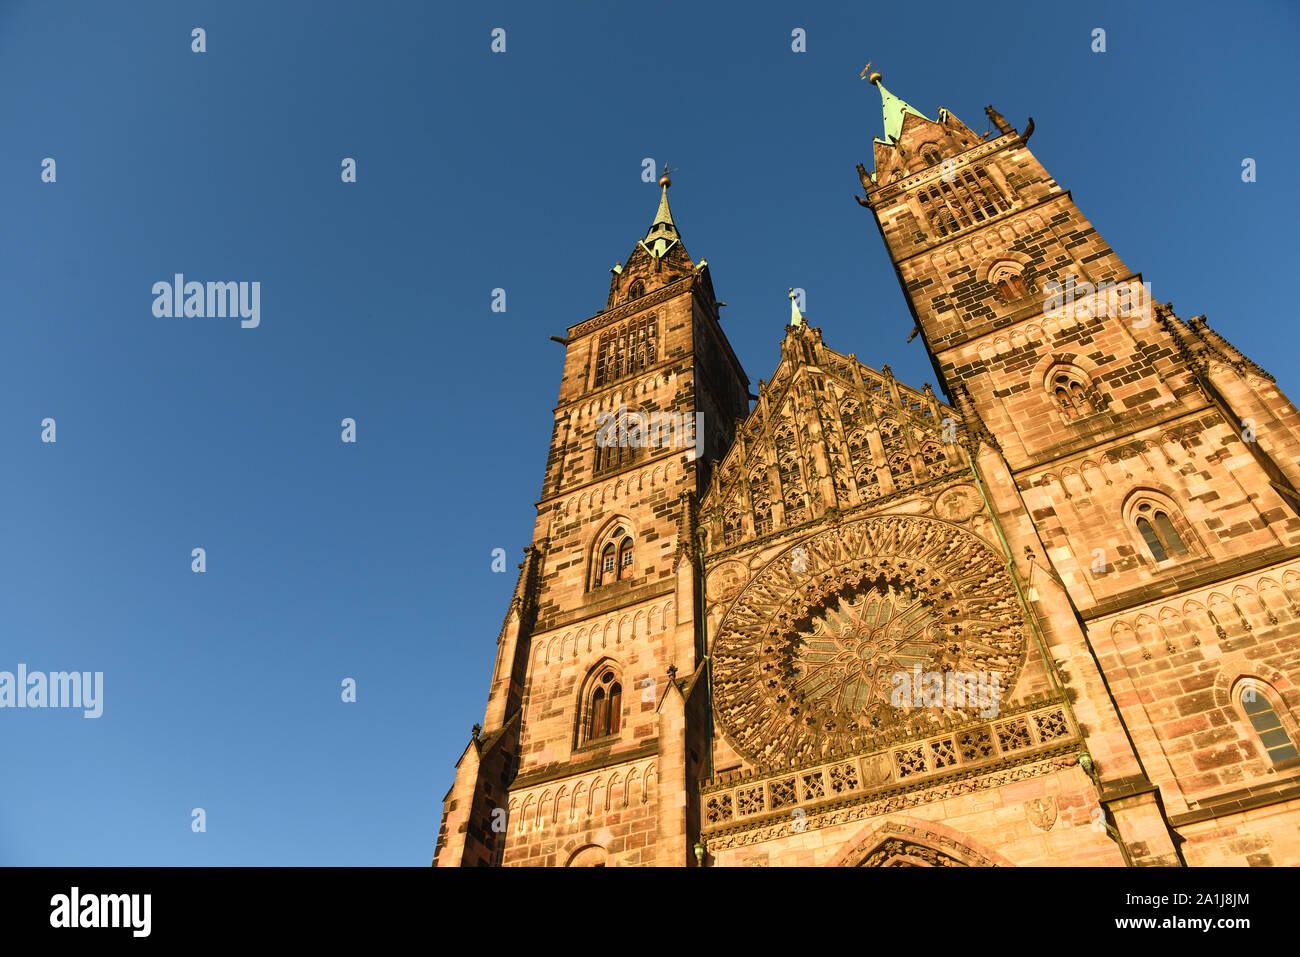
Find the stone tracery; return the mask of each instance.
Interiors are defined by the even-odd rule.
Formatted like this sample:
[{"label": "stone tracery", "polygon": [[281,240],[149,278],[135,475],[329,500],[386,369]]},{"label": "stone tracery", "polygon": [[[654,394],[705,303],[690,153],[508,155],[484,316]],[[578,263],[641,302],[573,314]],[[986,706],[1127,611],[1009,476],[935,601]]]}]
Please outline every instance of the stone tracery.
[{"label": "stone tracery", "polygon": [[[997,672],[1001,686],[1009,692],[1024,660],[1025,636],[1022,613],[1010,581],[995,555],[977,537],[944,522],[912,516],[871,517],[827,529],[779,554],[743,590],[722,622],[713,648],[715,693],[722,728],[737,751],[759,764],[801,761],[860,750],[884,731],[899,728],[920,732],[938,721],[946,709],[898,708],[890,704],[893,674],[919,666],[923,672]],[[793,549],[804,550],[797,561]]]}]

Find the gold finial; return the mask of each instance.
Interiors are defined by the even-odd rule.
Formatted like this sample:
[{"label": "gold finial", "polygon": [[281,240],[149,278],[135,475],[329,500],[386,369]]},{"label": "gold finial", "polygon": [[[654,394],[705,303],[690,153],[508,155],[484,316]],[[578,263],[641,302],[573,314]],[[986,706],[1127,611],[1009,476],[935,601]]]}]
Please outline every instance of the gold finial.
[{"label": "gold finial", "polygon": [[874,85],[879,84],[882,79],[882,75],[878,72],[874,72],[868,73],[871,65],[871,61],[869,61],[860,74],[860,78],[867,80]]},{"label": "gold finial", "polygon": [[678,169],[669,169],[668,164],[665,162],[663,169],[663,173],[659,181],[659,185],[665,189],[671,186],[671,180],[669,176],[670,173],[678,171]]}]

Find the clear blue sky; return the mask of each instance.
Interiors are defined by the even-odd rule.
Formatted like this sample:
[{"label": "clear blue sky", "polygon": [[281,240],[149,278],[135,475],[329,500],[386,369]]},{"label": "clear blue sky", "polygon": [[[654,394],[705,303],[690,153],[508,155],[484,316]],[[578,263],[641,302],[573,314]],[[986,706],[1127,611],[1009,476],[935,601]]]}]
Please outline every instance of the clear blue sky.
[{"label": "clear blue sky", "polygon": [[[1298,15],[1293,3],[700,4],[687,2],[546,4],[8,3],[0,7],[0,209],[0,329],[0,669],[103,671],[105,713],[0,709],[0,864],[428,864],[454,763],[484,707],[496,637],[535,516],[563,350],[547,338],[604,307],[609,271],[650,224],[658,189],[639,178],[644,156],[677,166],[671,201],[689,253],[709,259],[731,341],[753,380],[771,375],[793,285],[807,289],[807,314],[829,343],[918,386],[932,376],[871,217],[851,199],[880,123],[877,92],[857,77],[869,58],[893,91],[930,116],[942,104],[981,133],[990,102],[1019,127],[1035,116],[1034,151],[1124,259],[1185,317],[1200,313],[1300,396],[1293,324],[1299,134],[1293,121]],[[261,324],[153,317],[151,286],[179,272],[194,280],[261,282]],[[340,183],[341,158],[357,159],[358,183]],[[1258,183],[1240,181],[1242,157],[1257,159]],[[490,572],[495,547],[508,549],[509,573]],[[489,52],[492,28],[507,30],[507,53]],[[358,443],[340,442],[342,418],[357,420]],[[57,444],[39,441],[43,418],[56,418]],[[207,549],[207,573],[191,573],[192,548]],[[207,53],[190,52],[194,26],[207,29]],[[1107,53],[1090,52],[1092,28],[1107,30]],[[57,160],[57,183],[40,182],[42,158]],[[343,678],[357,679],[357,703],[339,700]],[[807,53],[790,52],[793,28],[807,30]],[[494,287],[507,290],[507,313],[489,310]],[[194,807],[206,809],[207,833],[190,831]]]}]

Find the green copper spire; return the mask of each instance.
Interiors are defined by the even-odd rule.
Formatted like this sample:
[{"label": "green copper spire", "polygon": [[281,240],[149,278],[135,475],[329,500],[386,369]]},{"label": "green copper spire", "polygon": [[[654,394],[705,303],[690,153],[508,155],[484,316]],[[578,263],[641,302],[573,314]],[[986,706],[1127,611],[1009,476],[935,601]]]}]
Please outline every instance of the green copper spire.
[{"label": "green copper spire", "polygon": [[789,325],[796,327],[802,326],[804,321],[802,314],[797,305],[797,298],[794,289],[790,287],[788,297],[791,302],[791,317]]},{"label": "green copper spire", "polygon": [[929,119],[909,104],[893,94],[883,86],[881,73],[873,71],[868,78],[870,82],[878,87],[881,96],[884,125],[884,139],[876,138],[878,142],[888,145],[896,141],[901,133],[905,113],[911,113],[923,119]]},{"label": "green copper spire", "polygon": [[680,241],[680,236],[673,220],[668,201],[668,188],[672,185],[668,175],[668,170],[666,164],[664,174],[660,180],[662,190],[660,203],[654,219],[642,244],[655,259],[661,258],[673,244]]}]

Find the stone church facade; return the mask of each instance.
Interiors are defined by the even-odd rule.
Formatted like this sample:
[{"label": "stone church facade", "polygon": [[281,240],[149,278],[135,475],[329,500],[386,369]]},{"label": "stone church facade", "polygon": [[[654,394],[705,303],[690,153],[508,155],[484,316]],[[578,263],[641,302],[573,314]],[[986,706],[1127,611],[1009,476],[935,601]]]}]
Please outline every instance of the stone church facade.
[{"label": "stone church facade", "polygon": [[1145,295],[1145,288],[1028,149],[1028,138],[987,107],[993,131],[981,137],[943,108],[933,120],[889,92],[875,73],[885,124],[858,202],[873,213],[941,387],[915,389],[835,348],[794,307],[774,373],[752,389],[723,332],[708,265],[688,256],[664,193],[649,232],[612,272],[606,309],[566,331],[564,369],[535,528],[501,632],[485,715],[462,754],[444,808],[434,865],[619,866],[1137,866],[1300,865],[1300,416],[1269,375],[1198,318],[1185,319]]}]

